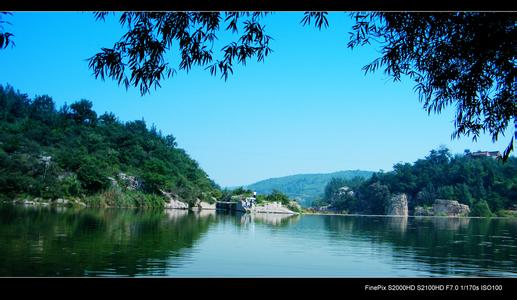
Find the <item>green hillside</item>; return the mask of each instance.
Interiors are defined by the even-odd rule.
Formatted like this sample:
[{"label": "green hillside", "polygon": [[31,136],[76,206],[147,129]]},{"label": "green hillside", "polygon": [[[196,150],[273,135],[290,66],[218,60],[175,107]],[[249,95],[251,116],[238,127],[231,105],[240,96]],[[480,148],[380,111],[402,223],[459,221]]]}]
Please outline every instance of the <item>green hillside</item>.
[{"label": "green hillside", "polygon": [[0,86],[0,199],[9,200],[20,198],[37,198],[45,200],[54,200],[60,198],[81,199],[91,206],[162,206],[165,201],[161,191],[174,193],[187,202],[192,202],[198,199],[209,201],[220,194],[218,187],[185,151],[177,147],[174,137],[170,135],[165,136],[153,126],[149,129],[143,120],[121,122],[113,113],[105,113],[99,116],[92,109],[92,102],[84,99],[58,109],[50,96],[38,96],[32,99],[8,86],[4,87]]},{"label": "green hillside", "polygon": [[311,202],[317,199],[323,195],[325,187],[332,178],[339,178],[350,179],[357,177],[369,178],[375,172],[360,170],[349,170],[330,173],[316,174],[300,174],[263,180],[246,186],[247,188],[257,192],[259,194],[268,194],[275,190],[280,191],[288,196],[297,200],[304,206],[309,206]]}]

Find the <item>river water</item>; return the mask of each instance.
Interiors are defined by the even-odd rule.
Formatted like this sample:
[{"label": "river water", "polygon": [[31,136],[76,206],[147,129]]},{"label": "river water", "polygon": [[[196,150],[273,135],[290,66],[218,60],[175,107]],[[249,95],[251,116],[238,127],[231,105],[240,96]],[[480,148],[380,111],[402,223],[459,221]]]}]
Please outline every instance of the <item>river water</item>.
[{"label": "river water", "polygon": [[87,209],[46,208],[0,205],[0,276],[92,276],[245,277],[498,277],[517,277],[517,220],[468,218],[420,217],[326,216],[320,215],[289,216],[269,214],[233,214],[211,211],[193,212],[178,210]]}]

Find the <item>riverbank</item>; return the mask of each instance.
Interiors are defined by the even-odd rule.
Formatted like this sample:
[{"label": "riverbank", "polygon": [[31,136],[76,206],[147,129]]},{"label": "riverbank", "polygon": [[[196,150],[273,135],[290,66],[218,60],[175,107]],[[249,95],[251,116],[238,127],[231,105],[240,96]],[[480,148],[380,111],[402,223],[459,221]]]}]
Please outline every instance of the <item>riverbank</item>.
[{"label": "riverbank", "polygon": [[[198,205],[205,202],[195,203],[195,206],[190,206],[183,202],[185,205],[180,208],[167,206],[168,200],[156,195],[150,195],[154,198],[151,202],[146,195],[134,191],[134,195],[126,194],[126,199],[122,199],[118,198],[118,201],[112,198],[100,195],[91,196],[82,198],[71,198],[45,199],[37,197],[26,196],[17,198],[13,200],[2,200],[0,202],[26,206],[55,207],[95,208],[119,208],[142,209],[142,208],[176,210],[221,210],[216,208],[215,204],[208,206]],[[458,218],[481,219],[489,218],[492,219],[517,219],[517,211],[513,210],[503,210],[492,216],[483,217],[473,216],[444,216],[440,215],[432,216],[425,216],[409,215],[406,217],[415,218]],[[292,214],[305,215],[326,216],[376,217],[404,217],[399,215],[358,214],[342,213],[337,212],[309,211],[303,209],[297,212],[292,212]],[[266,213],[276,213],[275,211],[269,212],[266,210],[251,211],[249,212]],[[131,204],[131,201],[138,201],[140,205]]]},{"label": "riverbank", "polygon": [[301,212],[300,215],[307,215],[326,216],[324,215],[333,216],[341,216],[364,217],[393,217],[424,218],[457,218],[480,219],[517,219],[517,211],[511,211],[508,215],[502,216],[497,216],[499,215],[487,217],[471,216],[420,216],[410,215],[406,216],[394,215],[384,215],[362,214],[353,214],[339,213],[331,212],[333,213],[317,212]]}]

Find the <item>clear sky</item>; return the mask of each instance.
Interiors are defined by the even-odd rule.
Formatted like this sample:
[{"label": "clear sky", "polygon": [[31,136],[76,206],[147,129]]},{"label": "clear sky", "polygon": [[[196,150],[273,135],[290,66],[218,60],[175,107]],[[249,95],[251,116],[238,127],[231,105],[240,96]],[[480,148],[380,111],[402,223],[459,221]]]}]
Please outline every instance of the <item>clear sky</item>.
[{"label": "clear sky", "polygon": [[0,84],[8,84],[31,96],[48,94],[59,106],[82,99],[91,100],[98,114],[111,110],[123,121],[144,119],[149,126],[154,123],[165,134],[172,134],[177,138],[178,146],[185,149],[220,186],[246,185],[262,179],[302,173],[323,173],[349,169],[378,170],[391,170],[394,163],[414,161],[427,155],[430,150],[445,144],[454,153],[461,153],[465,150],[504,150],[513,133],[513,124],[495,145],[487,134],[474,143],[467,136],[459,140],[451,140],[454,113],[452,107],[438,115],[426,115],[410,81],[393,82],[380,72],[366,75],[360,68],[378,56],[376,49],[364,47],[351,50],[346,47],[353,19],[343,13],[330,13],[330,28],[321,30],[301,26],[302,13],[278,12],[265,18],[266,30],[274,39],[271,45],[274,52],[262,63],[251,63],[244,67],[238,67],[228,81],[212,76],[200,67],[187,74],[182,72],[162,84],[162,88],[142,97],[137,89],[126,90],[110,80],[104,81],[94,79],[86,61],[103,47],[111,47],[123,32],[114,15],[105,22],[96,22],[93,14],[88,12],[20,13],[5,18],[14,25],[3,27],[14,34],[15,47],[0,51]]}]

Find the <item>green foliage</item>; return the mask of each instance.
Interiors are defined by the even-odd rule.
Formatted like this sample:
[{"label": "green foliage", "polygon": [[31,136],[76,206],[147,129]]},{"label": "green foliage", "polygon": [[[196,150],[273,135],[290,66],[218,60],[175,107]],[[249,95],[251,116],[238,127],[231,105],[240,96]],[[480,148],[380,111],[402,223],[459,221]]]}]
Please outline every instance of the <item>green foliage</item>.
[{"label": "green foliage", "polygon": [[[517,18],[513,14],[477,13],[393,13],[373,12],[353,14],[356,21],[348,47],[352,48],[369,44],[372,40],[379,44],[381,56],[366,66],[364,70],[369,73],[383,67],[385,73],[396,81],[405,76],[413,80],[420,99],[428,113],[439,113],[449,106],[456,107],[454,138],[471,135],[474,141],[482,133],[489,132],[495,142],[511,124],[517,114],[515,91],[515,45],[509,36],[515,36],[517,29],[515,25]],[[505,161],[513,149],[513,137],[503,155]]]},{"label": "green foliage", "polygon": [[[403,193],[408,194],[408,203],[410,210],[417,206],[426,207],[431,206],[436,199],[451,199],[470,206],[473,215],[486,216],[491,216],[493,211],[499,211],[511,209],[517,202],[517,161],[516,157],[510,157],[505,163],[489,157],[474,157],[469,155],[470,151],[463,155],[452,155],[447,148],[442,147],[431,151],[425,159],[420,159],[412,164],[396,164],[391,172],[383,172],[375,173],[370,179],[361,181],[356,184],[350,181],[339,179],[333,179],[326,185],[324,198],[317,202],[314,202],[313,206],[331,205],[333,209],[365,213],[382,214],[386,204],[392,194]],[[354,192],[353,196],[339,191],[342,186],[351,187]]]},{"label": "green foliage", "polygon": [[359,181],[363,179],[368,178],[374,173],[370,171],[354,170],[348,170],[346,171],[342,171],[324,174],[300,174],[264,180],[247,186],[247,188],[257,192],[259,194],[269,194],[275,189],[285,194],[290,198],[297,199],[302,206],[310,206],[312,202],[321,197],[325,192],[325,186],[334,178],[348,179],[347,183],[354,186],[356,180]]},{"label": "green foliage", "polygon": [[231,191],[231,195],[242,195],[246,197],[254,195],[253,194],[253,193],[250,189],[246,189],[242,187],[237,187],[239,188],[234,189]]},{"label": "green foliage", "polygon": [[[148,130],[144,120],[121,123],[113,113],[105,113],[99,117],[92,109],[92,102],[84,100],[57,109],[49,96],[38,96],[32,102],[26,95],[16,91],[11,87],[0,86],[0,194],[10,198],[23,194],[30,196],[51,199],[62,197],[86,197],[97,206],[109,205],[126,206],[157,206],[161,200],[161,190],[167,190],[178,194],[187,201],[193,201],[198,198],[212,202],[212,195],[218,197],[222,195],[217,186],[182,149],[177,148],[174,138],[170,135],[164,137],[155,129]],[[133,191],[126,189],[114,194],[110,189],[111,183],[110,179],[120,181],[120,172],[134,177],[141,183],[141,190]]]},{"label": "green foliage", "polygon": [[487,201],[483,200],[479,200],[472,207],[470,215],[472,216],[485,217],[490,217],[494,216],[489,207]]},{"label": "green foliage", "polygon": [[266,201],[269,202],[278,202],[285,206],[287,206],[288,205],[290,200],[289,200],[288,196],[277,190],[272,190],[274,191],[270,194],[266,196]]},{"label": "green foliage", "polygon": [[77,173],[77,177],[81,182],[84,189],[91,193],[95,193],[108,187],[109,184],[108,175],[106,172],[107,166],[106,164],[96,159],[92,158],[87,158],[80,166]]},{"label": "green foliage", "polygon": [[[262,61],[271,51],[269,45],[270,37],[265,33],[264,26],[258,21],[267,13],[263,12],[208,12],[125,12],[120,15],[120,25],[128,30],[112,48],[106,48],[89,59],[89,66],[96,78],[110,77],[127,88],[132,85],[139,88],[142,94],[149,93],[151,88],[160,87],[160,82],[164,79],[172,76],[179,70],[189,71],[193,67],[198,66],[208,70],[213,76],[220,72],[222,77],[226,79],[233,71],[234,64],[244,64],[252,58]],[[236,33],[240,30],[242,34],[236,41],[228,44],[221,49],[218,56],[211,50],[214,42],[219,34],[229,34]],[[176,70],[172,63],[165,62],[169,51],[182,53]],[[100,12],[95,14],[97,19],[105,19],[108,12]],[[172,49],[174,45],[178,45],[178,49]]]}]

